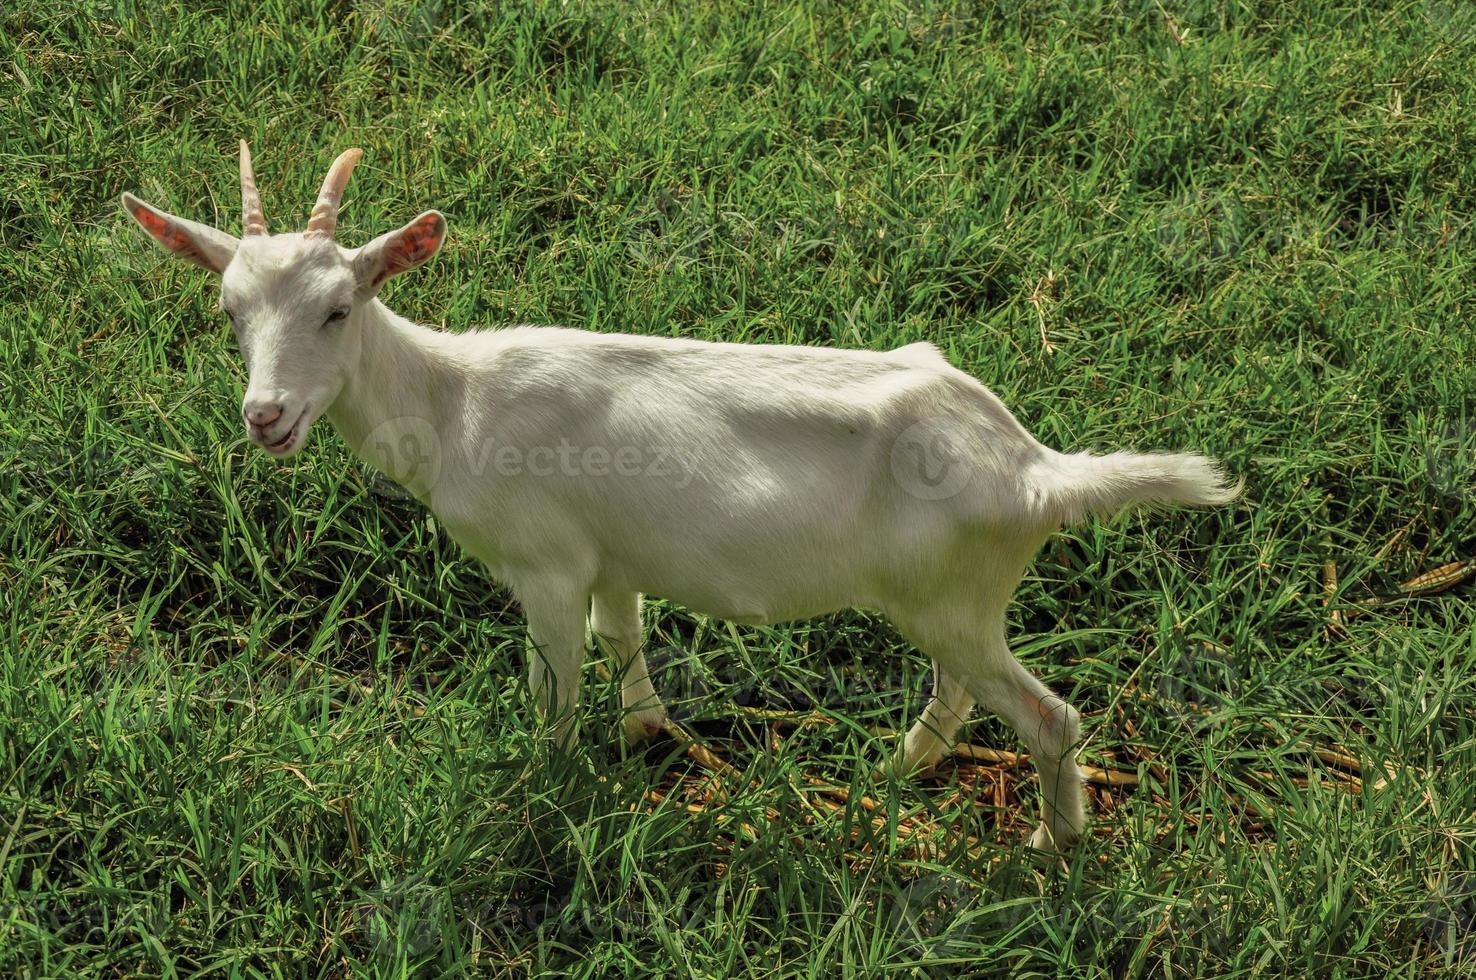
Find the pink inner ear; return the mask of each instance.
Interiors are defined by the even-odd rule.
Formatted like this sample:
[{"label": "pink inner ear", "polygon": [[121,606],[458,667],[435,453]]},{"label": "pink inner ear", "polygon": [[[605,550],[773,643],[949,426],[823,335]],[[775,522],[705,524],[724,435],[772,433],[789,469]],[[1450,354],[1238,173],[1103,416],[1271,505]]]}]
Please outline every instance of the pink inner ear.
[{"label": "pink inner ear", "polygon": [[133,211],[134,216],[147,231],[168,250],[203,263],[203,256],[194,243],[185,233],[163,218],[146,208],[139,205]]},{"label": "pink inner ear", "polygon": [[436,216],[421,218],[405,228],[386,248],[384,267],[376,277],[374,284],[376,286],[387,278],[407,270],[429,259],[440,247],[444,234],[444,223]]}]

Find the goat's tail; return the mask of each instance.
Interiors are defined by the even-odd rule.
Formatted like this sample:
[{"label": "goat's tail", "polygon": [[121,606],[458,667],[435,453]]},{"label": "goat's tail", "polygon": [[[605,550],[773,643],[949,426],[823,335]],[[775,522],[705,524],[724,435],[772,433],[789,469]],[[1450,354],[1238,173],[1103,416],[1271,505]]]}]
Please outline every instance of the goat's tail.
[{"label": "goat's tail", "polygon": [[1039,493],[1041,503],[1051,517],[1064,523],[1079,521],[1089,514],[1108,517],[1132,505],[1221,505],[1237,498],[1245,485],[1243,479],[1231,485],[1217,463],[1199,454],[1142,454],[1122,451],[1099,456],[1089,453],[1062,454],[1047,450],[1046,455],[1030,468],[1030,479]]}]

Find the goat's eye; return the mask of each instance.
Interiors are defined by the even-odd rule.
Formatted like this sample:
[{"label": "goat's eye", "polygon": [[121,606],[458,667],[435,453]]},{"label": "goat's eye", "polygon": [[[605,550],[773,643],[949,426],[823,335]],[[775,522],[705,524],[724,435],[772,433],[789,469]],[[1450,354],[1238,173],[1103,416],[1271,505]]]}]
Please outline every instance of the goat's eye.
[{"label": "goat's eye", "polygon": [[329,313],[325,321],[325,326],[337,322],[342,321],[349,313],[349,308],[336,308]]}]

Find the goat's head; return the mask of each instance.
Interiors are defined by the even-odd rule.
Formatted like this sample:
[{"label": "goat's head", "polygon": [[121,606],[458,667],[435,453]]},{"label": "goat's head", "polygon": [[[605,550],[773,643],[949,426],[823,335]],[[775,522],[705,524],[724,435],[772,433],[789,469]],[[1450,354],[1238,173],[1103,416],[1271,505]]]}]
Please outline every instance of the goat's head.
[{"label": "goat's head", "polygon": [[446,225],[442,215],[433,210],[357,249],[344,249],[333,239],[339,203],[352,170],[362,154],[357,148],[344,151],[331,166],[304,232],[268,235],[247,144],[240,142],[240,174],[243,205],[242,238],[166,213],[125,192],[121,205],[146,233],[170,253],[220,276],[220,307],[232,324],[250,376],[241,409],[249,438],[275,456],[286,457],[299,450],[312,423],[334,402],[357,363],[361,343],[363,318],[354,314],[370,303],[387,278],[422,264],[434,255],[444,240]]}]

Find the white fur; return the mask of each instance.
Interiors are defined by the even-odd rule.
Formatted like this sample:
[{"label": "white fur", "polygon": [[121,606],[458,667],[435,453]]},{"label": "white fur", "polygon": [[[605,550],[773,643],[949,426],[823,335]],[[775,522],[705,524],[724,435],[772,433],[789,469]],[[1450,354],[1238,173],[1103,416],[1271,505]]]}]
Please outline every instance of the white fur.
[{"label": "white fur", "polygon": [[[935,696],[901,743],[894,763],[901,772],[925,769],[950,752],[958,726],[977,702],[1005,717],[1028,746],[1039,769],[1046,810],[1033,844],[1069,848],[1085,830],[1083,795],[1076,761],[1079,715],[1017,663],[1006,643],[1005,608],[1035,552],[1062,522],[1136,503],[1219,504],[1235,497],[1211,462],[1195,455],[1063,455],[1038,443],[990,391],[923,343],[888,352],[716,343],[545,327],[519,327],[455,334],[426,329],[396,315],[375,298],[375,253],[393,234],[357,252],[295,234],[241,239],[223,269],[222,304],[233,312],[251,376],[244,404],[279,407],[282,421],[251,437],[285,456],[297,450],[314,419],[324,412],[354,451],[410,489],[464,547],[513,589],[524,607],[533,644],[530,683],[564,740],[572,737],[588,616],[614,652],[631,736],[645,735],[665,721],[641,651],[640,595],[660,595],[699,612],[749,623],[781,622],[856,606],[881,610],[935,663]],[[324,324],[335,306],[352,307],[343,323]]]}]

